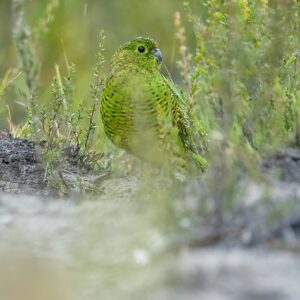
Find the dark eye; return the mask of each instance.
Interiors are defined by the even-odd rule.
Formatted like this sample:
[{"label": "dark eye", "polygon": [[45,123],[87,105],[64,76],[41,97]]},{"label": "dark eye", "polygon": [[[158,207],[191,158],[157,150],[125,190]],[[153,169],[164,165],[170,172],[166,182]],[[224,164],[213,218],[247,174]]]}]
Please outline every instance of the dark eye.
[{"label": "dark eye", "polygon": [[141,53],[145,52],[145,47],[143,46],[139,46],[138,49],[139,52]]}]

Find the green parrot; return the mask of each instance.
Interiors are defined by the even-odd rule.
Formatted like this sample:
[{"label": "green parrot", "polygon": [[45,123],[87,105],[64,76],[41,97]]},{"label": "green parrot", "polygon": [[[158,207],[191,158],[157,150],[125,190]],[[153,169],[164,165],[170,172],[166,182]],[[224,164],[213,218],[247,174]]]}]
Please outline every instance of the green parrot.
[{"label": "green parrot", "polygon": [[175,172],[194,172],[195,170],[203,172],[207,166],[206,160],[200,154],[203,149],[201,145],[204,138],[203,131],[199,136],[196,123],[200,121],[195,119],[188,104],[176,89],[174,84],[160,73],[160,68],[162,61],[162,54],[154,39],[139,37],[121,46],[112,57],[110,74],[103,89],[101,100],[101,116],[105,132],[108,137],[117,147],[121,148],[145,161],[152,163],[156,166],[171,166]]}]

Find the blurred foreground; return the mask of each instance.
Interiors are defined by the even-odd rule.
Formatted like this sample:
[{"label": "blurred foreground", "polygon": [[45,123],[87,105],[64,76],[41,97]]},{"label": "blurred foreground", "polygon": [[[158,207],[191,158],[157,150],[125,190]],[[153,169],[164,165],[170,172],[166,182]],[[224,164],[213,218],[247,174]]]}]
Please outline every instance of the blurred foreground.
[{"label": "blurred foreground", "polygon": [[[228,237],[221,244],[206,248],[189,248],[178,241],[183,237],[173,228],[165,228],[154,222],[149,209],[139,202],[129,199],[93,201],[86,201],[76,204],[76,199],[65,201],[59,199],[45,200],[35,197],[1,195],[0,220],[1,243],[0,248],[0,298],[8,300],[27,300],[108,299],[169,299],[192,300],[196,299],[211,300],[247,299],[266,300],[297,300],[300,296],[300,288],[298,282],[300,274],[300,257],[297,253],[278,248],[271,251],[265,240],[256,247],[237,246]],[[257,218],[253,210],[257,204],[251,203],[248,208],[248,213],[252,213],[253,219]],[[197,229],[199,235],[206,234],[207,226]],[[286,227],[286,234],[293,238],[292,231]],[[259,189],[254,187],[253,193],[259,193]],[[183,227],[188,226],[188,221],[184,220]],[[298,188],[298,203],[300,191]]]},{"label": "blurred foreground", "polygon": [[[44,197],[51,192],[42,184],[44,173],[39,165],[40,161],[28,142],[3,138],[0,142],[0,190],[8,192],[16,192],[22,195],[0,193],[0,299],[11,300],[48,300],[145,299],[160,300],[164,299],[187,300],[206,299],[210,300],[249,299],[295,300],[300,298],[298,279],[300,275],[300,189],[299,185],[300,171],[300,150],[288,149],[264,161],[261,167],[266,179],[260,183],[244,178],[226,187],[231,192],[225,203],[217,202],[211,197],[209,174],[200,181],[192,181],[174,185],[161,182],[156,178],[144,180],[135,176],[101,176],[96,184],[97,190],[95,196],[84,196],[81,190],[73,189],[68,199]],[[80,175],[82,187],[95,186],[91,174]],[[65,170],[65,179],[75,182],[77,168]],[[40,196],[24,196],[24,191],[40,193]]]}]

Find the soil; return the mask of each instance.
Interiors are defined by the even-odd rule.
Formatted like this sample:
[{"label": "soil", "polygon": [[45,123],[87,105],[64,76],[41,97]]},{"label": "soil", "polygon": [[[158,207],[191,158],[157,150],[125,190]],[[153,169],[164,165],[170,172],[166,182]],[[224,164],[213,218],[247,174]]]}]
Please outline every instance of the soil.
[{"label": "soil", "polygon": [[287,182],[291,182],[300,183],[300,149],[290,148],[280,151],[269,158],[263,161],[262,166],[263,171],[270,173],[274,173],[277,172],[277,176],[280,181]]},{"label": "soil", "polygon": [[44,170],[39,156],[35,150],[34,144],[26,140],[12,138],[12,137],[0,139],[0,191],[11,193],[25,193],[40,192],[46,188],[44,181]]},{"label": "soil", "polygon": [[[0,137],[0,192],[18,194],[36,194],[45,196],[58,195],[56,190],[46,185],[45,178],[45,170],[42,163],[41,152],[41,147],[36,145],[32,142],[22,139],[18,139],[2,134]],[[118,198],[130,197],[137,187],[137,178],[129,176],[125,178],[108,178],[109,172],[104,170],[96,172],[79,166],[73,163],[69,163],[61,171],[64,182],[69,188],[72,193],[87,191],[99,194],[104,198],[108,195],[111,197]]]}]

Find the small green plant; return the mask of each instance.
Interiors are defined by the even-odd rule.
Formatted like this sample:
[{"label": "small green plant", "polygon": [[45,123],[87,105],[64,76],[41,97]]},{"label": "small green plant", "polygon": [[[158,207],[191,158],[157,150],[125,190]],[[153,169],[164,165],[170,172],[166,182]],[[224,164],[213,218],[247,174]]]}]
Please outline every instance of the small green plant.
[{"label": "small green plant", "polygon": [[181,24],[179,12],[174,16],[181,59],[178,64],[186,87],[187,98],[192,102],[196,113],[205,124],[206,129],[210,132],[217,131],[222,135],[235,158],[244,160],[244,153],[250,156],[256,152],[262,156],[290,142],[295,142],[298,130],[297,124],[299,85],[299,44],[297,20],[299,18],[300,6],[297,1],[288,1],[288,5],[275,1],[269,3],[265,1],[204,1],[200,5],[203,16],[195,15],[189,1],[185,1],[184,5],[188,21],[193,25],[196,48],[193,57],[185,44],[185,31]]},{"label": "small green plant", "polygon": [[275,1],[226,1],[206,0],[196,4],[191,1],[184,1],[185,15],[193,30],[195,50],[191,50],[187,45],[188,30],[182,24],[180,12],[175,13],[175,25],[179,56],[178,66],[184,85],[183,93],[197,116],[203,122],[208,139],[208,153],[210,166],[204,183],[208,193],[210,212],[215,215],[218,226],[222,223],[224,213],[238,198],[238,190],[236,186],[245,173],[261,180],[262,176],[259,167],[259,161],[272,153],[289,145],[299,145],[299,98],[300,88],[299,49],[300,43],[298,31],[299,30],[300,2],[291,0],[287,2]]},{"label": "small green plant", "polygon": [[67,192],[69,188],[68,184],[63,175],[63,171],[71,164],[75,164],[84,169],[101,169],[106,168],[106,164],[102,162],[103,154],[95,151],[93,147],[99,108],[99,99],[103,82],[106,78],[101,74],[104,62],[104,47],[103,42],[105,38],[104,32],[101,32],[96,66],[94,70],[94,83],[91,87],[92,102],[85,99],[78,102],[73,93],[76,85],[75,75],[76,71],[74,64],[69,63],[65,53],[66,69],[66,75],[62,74],[59,66],[55,64],[55,74],[52,81],[52,99],[45,105],[37,104],[38,97],[39,64],[34,49],[35,41],[39,38],[41,34],[47,32],[49,22],[53,17],[53,11],[58,5],[59,1],[50,1],[47,7],[47,22],[44,17],[40,21],[38,26],[33,30],[34,35],[31,34],[32,30],[25,20],[24,5],[23,0],[14,0],[13,9],[15,18],[14,37],[20,60],[21,68],[25,78],[25,89],[18,92],[26,99],[27,117],[26,122],[14,131],[15,135],[35,140],[36,144],[42,146],[43,163],[45,167],[45,181],[51,186],[62,192]]},{"label": "small green plant", "polygon": [[73,91],[75,87],[75,77],[76,72],[74,64],[66,64],[67,73],[63,77],[58,66],[55,66],[55,75],[52,82],[52,100],[49,105],[41,110],[40,115],[41,140],[44,141],[44,148],[43,153],[46,164],[47,180],[50,185],[57,187],[62,191],[69,187],[63,178],[62,171],[71,163],[76,164],[81,167],[87,169],[106,169],[106,164],[102,162],[103,154],[97,153],[93,147],[99,107],[99,98],[102,84],[105,79],[102,75],[102,67],[104,63],[103,50],[104,52],[103,41],[105,37],[102,31],[100,35],[99,50],[97,56],[97,64],[94,71],[95,82],[91,87],[92,103],[82,99],[77,106],[73,95]]}]

